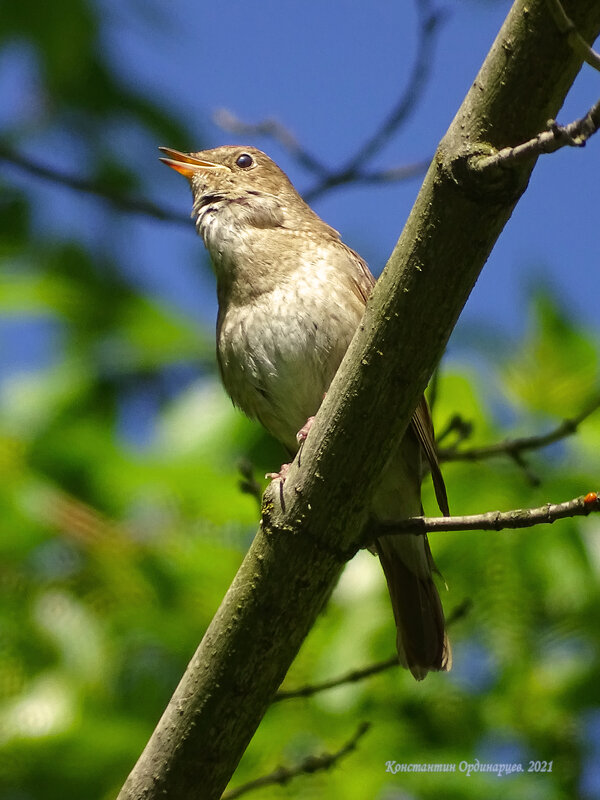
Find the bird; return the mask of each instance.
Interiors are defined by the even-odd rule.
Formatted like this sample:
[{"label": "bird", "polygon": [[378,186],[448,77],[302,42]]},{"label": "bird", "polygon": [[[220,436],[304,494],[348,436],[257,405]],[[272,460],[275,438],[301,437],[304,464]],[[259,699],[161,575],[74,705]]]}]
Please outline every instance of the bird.
[{"label": "bird", "polygon": [[[375,280],[364,260],[304,201],[284,172],[265,153],[252,146],[225,145],[189,154],[161,146],[161,161],[188,179],[193,195],[192,218],[209,254],[216,277],[218,305],[217,328],[217,359],[222,381],[235,406],[264,427],[292,455],[296,453],[311,419],[316,413],[361,320]],[[426,535],[379,535],[371,548],[379,557],[386,578],[395,619],[398,662],[409,670],[420,681],[431,671],[449,671],[452,659],[440,597],[432,576],[436,569]],[[393,522],[422,513],[421,496],[422,458],[428,461],[440,510],[448,515],[448,501],[436,451],[433,427],[427,401],[421,398],[407,431],[387,464],[369,508],[374,520],[393,530]]]}]

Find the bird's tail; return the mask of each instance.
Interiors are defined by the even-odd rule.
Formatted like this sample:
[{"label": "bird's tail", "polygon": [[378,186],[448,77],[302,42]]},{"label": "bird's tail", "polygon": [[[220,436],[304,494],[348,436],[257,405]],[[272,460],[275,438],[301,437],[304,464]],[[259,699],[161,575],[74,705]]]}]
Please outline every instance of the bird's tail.
[{"label": "bird's tail", "polygon": [[397,646],[400,662],[411,671],[416,680],[422,680],[429,671],[450,670],[452,661],[451,650],[445,628],[445,622],[441,601],[431,573],[435,568],[426,535],[407,535],[381,537],[377,542],[377,550],[385,575],[391,599],[397,630]]}]

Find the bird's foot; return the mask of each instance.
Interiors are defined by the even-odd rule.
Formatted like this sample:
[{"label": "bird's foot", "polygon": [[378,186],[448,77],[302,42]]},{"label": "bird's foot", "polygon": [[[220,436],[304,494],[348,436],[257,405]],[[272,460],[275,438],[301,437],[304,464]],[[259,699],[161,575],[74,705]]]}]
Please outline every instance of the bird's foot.
[{"label": "bird's foot", "polygon": [[265,474],[265,478],[271,480],[279,480],[283,483],[285,479],[291,465],[290,463],[286,463],[281,465],[279,472],[270,472]]},{"label": "bird's foot", "polygon": [[285,504],[283,491],[283,487],[287,473],[291,465],[292,464],[286,463],[281,465],[279,472],[274,472],[266,473],[265,478],[274,481],[279,480],[279,496],[282,509],[285,513]]},{"label": "bird's foot", "polygon": [[299,445],[302,446],[306,439],[311,428],[315,418],[314,416],[310,416],[305,423],[302,428],[298,431],[296,435],[296,439]]},{"label": "bird's foot", "polygon": [[[296,433],[296,439],[301,449],[307,437],[314,420],[314,416],[310,416],[301,429]],[[279,480],[283,483],[285,480],[291,464],[289,462],[281,465],[280,470],[277,472],[266,473],[265,478],[272,480]]]},{"label": "bird's foot", "polygon": [[[265,474],[265,478],[273,481],[277,480],[280,481],[280,499],[283,507],[284,503],[283,498],[283,485],[286,479],[291,463],[286,463],[281,465],[279,472],[270,472]],[[300,453],[314,420],[314,416],[310,416],[300,430],[297,432],[296,437],[299,447],[299,451]]]}]

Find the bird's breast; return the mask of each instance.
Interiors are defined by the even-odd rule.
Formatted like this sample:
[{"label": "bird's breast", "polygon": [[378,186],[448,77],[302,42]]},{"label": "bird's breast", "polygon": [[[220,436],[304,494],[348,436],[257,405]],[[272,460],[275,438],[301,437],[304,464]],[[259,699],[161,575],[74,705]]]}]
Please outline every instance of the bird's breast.
[{"label": "bird's breast", "polygon": [[217,343],[219,363],[225,387],[235,403],[249,416],[260,421],[269,432],[293,451],[297,448],[296,433],[317,410],[342,359],[362,315],[363,307],[333,272],[310,265],[287,276],[270,289],[241,303],[220,303]]}]

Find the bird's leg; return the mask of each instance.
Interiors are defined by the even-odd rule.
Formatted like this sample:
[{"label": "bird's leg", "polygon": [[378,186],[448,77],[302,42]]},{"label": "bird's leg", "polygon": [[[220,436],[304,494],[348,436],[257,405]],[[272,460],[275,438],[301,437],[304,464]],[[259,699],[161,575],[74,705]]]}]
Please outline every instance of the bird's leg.
[{"label": "bird's leg", "polygon": [[[307,437],[314,420],[315,416],[310,416],[300,430],[297,432],[296,437],[299,447],[298,452],[301,453],[302,448]],[[285,481],[287,473],[291,465],[290,463],[285,463],[281,465],[279,472],[266,473],[265,478],[272,480],[280,480],[282,484]]]},{"label": "bird's leg", "polygon": [[282,484],[285,481],[286,475],[292,463],[285,463],[281,465],[279,472],[270,472],[265,474],[265,478],[271,480],[281,480]]}]

